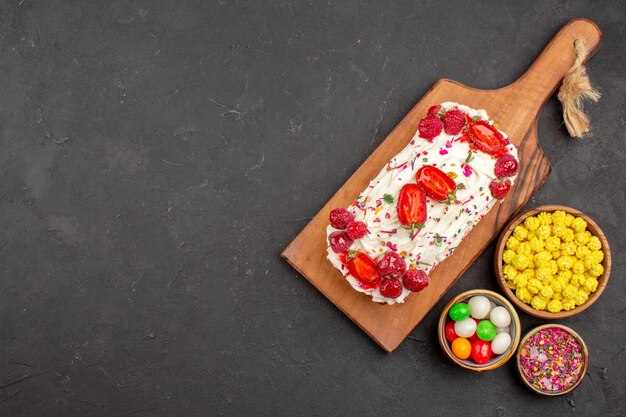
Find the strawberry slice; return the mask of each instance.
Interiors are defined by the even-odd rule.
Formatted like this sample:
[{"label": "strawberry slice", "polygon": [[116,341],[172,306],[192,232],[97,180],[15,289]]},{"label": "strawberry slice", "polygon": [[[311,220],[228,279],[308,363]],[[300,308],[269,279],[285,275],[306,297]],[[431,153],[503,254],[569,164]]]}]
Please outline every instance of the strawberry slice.
[{"label": "strawberry slice", "polygon": [[364,289],[377,288],[380,284],[382,278],[376,264],[366,253],[357,251],[349,251],[346,260],[346,265],[350,274],[358,280]]},{"label": "strawberry slice", "polygon": [[506,141],[500,132],[491,125],[485,121],[481,120],[471,123],[469,130],[469,135],[472,142],[476,148],[484,152],[493,156],[498,156],[504,151],[506,151]]},{"label": "strawberry slice", "polygon": [[426,196],[417,184],[411,183],[404,185],[400,191],[397,204],[397,212],[400,223],[405,227],[413,229],[420,229],[424,227],[424,223],[427,219]]},{"label": "strawberry slice", "polygon": [[423,190],[426,195],[436,201],[445,201],[448,205],[456,201],[456,197],[455,193],[457,188],[456,182],[444,172],[433,166],[422,166],[416,174],[416,181],[421,190]]}]

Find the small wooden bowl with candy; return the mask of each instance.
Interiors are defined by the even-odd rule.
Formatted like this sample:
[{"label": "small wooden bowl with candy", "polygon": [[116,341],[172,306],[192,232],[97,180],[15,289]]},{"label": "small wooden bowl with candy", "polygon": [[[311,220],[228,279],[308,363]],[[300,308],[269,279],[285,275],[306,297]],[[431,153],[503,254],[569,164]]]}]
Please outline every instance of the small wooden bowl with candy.
[{"label": "small wooden bowl with candy", "polygon": [[569,327],[557,324],[545,324],[530,330],[521,340],[516,356],[517,368],[523,382],[533,391],[539,394],[549,396],[556,396],[566,394],[570,392],[580,385],[587,372],[589,360],[589,355],[587,347],[581,336]]},{"label": "small wooden bowl with candy", "polygon": [[478,289],[464,292],[452,299],[443,310],[439,319],[438,330],[439,343],[447,357],[461,367],[478,372],[493,370],[503,365],[514,355],[520,339],[521,328],[518,314],[513,306],[506,298],[499,294],[488,290]]},{"label": "small wooden bowl with candy", "polygon": [[[494,264],[498,284],[504,293],[517,308],[532,316],[549,320],[559,319],[572,316],[590,307],[600,296],[606,287],[611,271],[611,253],[608,241],[599,226],[587,215],[573,208],[559,205],[543,205],[527,211],[517,216],[505,227],[496,245]],[[562,249],[566,240],[553,235],[556,229],[554,225],[545,226],[550,236],[545,239],[545,248],[542,242],[535,241],[521,242],[532,250],[529,257],[533,264],[526,265],[525,273],[530,270],[535,275],[531,278],[511,278],[507,269],[513,265],[505,265],[506,252],[515,252],[519,250],[507,250],[508,240],[515,237],[517,225],[525,228],[528,219],[537,221],[540,216],[555,216],[557,212],[564,213],[580,225],[584,235],[589,233],[594,244],[577,242],[578,236],[570,244],[570,255],[566,254]],[[542,261],[558,264],[558,271],[552,271],[547,275],[537,267],[541,261],[535,251],[537,243],[543,248],[539,251],[553,256],[550,261],[548,257]],[[590,266],[598,269],[597,276],[590,276],[587,267],[587,257],[601,255],[601,262]],[[520,297],[520,287],[515,280],[524,281],[528,292],[522,294],[528,297],[524,302]],[[549,239],[556,239],[560,247],[548,252]],[[544,292],[555,293],[561,291],[558,296],[544,297]],[[566,224],[560,231],[564,233],[571,225]],[[585,265],[583,270],[576,271],[576,262],[580,268]],[[583,283],[580,279],[574,282],[574,276],[582,277]],[[539,229],[526,232],[538,234]],[[567,292],[572,293],[573,297],[568,300]],[[556,309],[548,302],[552,300],[556,305]],[[531,284],[536,292],[530,293]],[[521,260],[517,257],[512,263]],[[591,246],[597,250],[592,250],[587,246]],[[560,283],[554,283],[557,277]],[[516,269],[515,274],[521,272]],[[572,265],[566,265],[570,261]],[[578,253],[583,249],[583,253]]]}]

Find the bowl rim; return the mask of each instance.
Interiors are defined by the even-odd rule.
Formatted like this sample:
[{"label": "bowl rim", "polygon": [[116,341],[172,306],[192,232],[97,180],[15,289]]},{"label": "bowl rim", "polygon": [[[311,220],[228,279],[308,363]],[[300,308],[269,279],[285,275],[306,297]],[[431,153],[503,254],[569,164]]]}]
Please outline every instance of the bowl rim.
[{"label": "bowl rim", "polygon": [[[603,292],[608,282],[611,273],[612,261],[610,247],[608,240],[602,230],[594,220],[583,212],[568,206],[560,205],[541,205],[525,211],[513,218],[505,227],[496,244],[494,259],[494,268],[498,284],[508,299],[518,308],[527,314],[539,318],[550,320],[566,318],[577,314],[589,308],[600,296]],[[568,311],[563,311],[556,313],[536,310],[531,306],[519,300],[512,290],[508,286],[503,274],[502,257],[506,241],[512,233],[513,229],[527,218],[542,212],[553,212],[561,209],[567,213],[584,218],[588,224],[588,228],[593,229],[592,234],[598,237],[602,243],[603,247],[604,257],[602,264],[604,268],[604,272],[598,279],[598,287],[583,304]]]},{"label": "bowl rim", "polygon": [[[520,377],[526,386],[536,393],[547,396],[558,396],[566,394],[572,391],[580,385],[585,377],[589,366],[589,354],[587,346],[583,338],[576,331],[569,327],[561,324],[553,323],[542,324],[527,331],[522,338],[516,350],[516,366]],[[535,387],[525,378],[520,362],[521,349],[528,338],[537,332],[547,328],[560,328],[570,333],[582,347],[584,361],[580,376],[576,382],[570,387],[564,390],[555,392],[549,392],[543,391]]]},{"label": "bowl rim", "polygon": [[[463,292],[452,298],[446,305],[441,312],[438,324],[438,337],[441,348],[449,359],[461,367],[477,372],[483,372],[492,370],[501,366],[510,360],[514,355],[517,349],[521,336],[521,325],[518,313],[513,305],[502,295],[494,291],[483,289],[475,289]],[[511,344],[506,353],[502,354],[500,358],[492,364],[486,365],[471,365],[458,358],[452,353],[451,348],[445,337],[445,329],[448,313],[451,307],[462,299],[470,297],[475,295],[488,295],[495,298],[500,301],[501,305],[505,306],[511,315],[512,320],[515,324],[516,332]]]}]

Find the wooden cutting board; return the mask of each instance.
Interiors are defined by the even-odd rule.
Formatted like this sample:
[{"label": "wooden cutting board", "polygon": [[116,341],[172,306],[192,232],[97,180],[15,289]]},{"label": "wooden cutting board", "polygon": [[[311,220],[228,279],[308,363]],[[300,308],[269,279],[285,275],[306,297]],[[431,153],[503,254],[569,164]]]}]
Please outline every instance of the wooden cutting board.
[{"label": "wooden cutting board", "polygon": [[[544,183],[550,171],[550,164],[538,144],[537,131],[537,117],[545,102],[552,95],[575,60],[574,41],[579,38],[585,40],[590,56],[599,48],[602,33],[593,21],[578,19],[570,22],[561,29],[527,71],[513,84],[494,90],[478,90],[448,79],[439,80],[410,111],[379,146],[281,254],[284,258],[382,347],[389,352],[396,348],[497,235],[510,217],[517,212]],[[486,109],[491,119],[496,121],[519,149],[520,172],[512,190],[502,204],[497,203],[490,212],[466,237],[451,256],[432,271],[430,287],[419,293],[411,294],[404,304],[380,305],[372,302],[371,298],[355,291],[326,258],[326,229],[329,211],[337,207],[348,207],[360,193],[394,155],[404,148],[416,132],[418,123],[430,106],[447,101],[461,103],[477,109]]]}]

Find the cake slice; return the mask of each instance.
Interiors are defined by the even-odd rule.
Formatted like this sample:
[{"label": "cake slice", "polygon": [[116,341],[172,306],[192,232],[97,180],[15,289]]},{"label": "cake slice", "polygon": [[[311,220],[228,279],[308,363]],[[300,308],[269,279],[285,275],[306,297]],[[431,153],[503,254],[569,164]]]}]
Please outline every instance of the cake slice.
[{"label": "cake slice", "polygon": [[402,303],[410,293],[420,291],[428,285],[430,272],[441,262],[449,256],[474,226],[485,217],[498,200],[503,200],[514,183],[518,170],[517,151],[504,132],[498,130],[485,111],[450,102],[430,107],[427,115],[419,122],[418,131],[408,145],[392,158],[349,207],[332,209],[327,229],[328,259],[340,271],[355,290],[372,297],[373,302],[389,304]]}]

